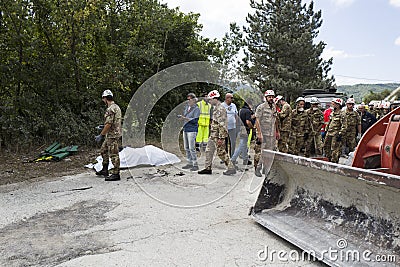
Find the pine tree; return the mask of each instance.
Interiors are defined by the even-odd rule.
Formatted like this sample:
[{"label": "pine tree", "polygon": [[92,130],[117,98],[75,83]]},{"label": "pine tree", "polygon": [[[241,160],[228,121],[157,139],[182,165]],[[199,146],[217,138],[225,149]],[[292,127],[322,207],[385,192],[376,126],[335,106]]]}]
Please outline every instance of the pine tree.
[{"label": "pine tree", "polygon": [[248,14],[247,19],[248,26],[244,28],[246,39],[247,50],[242,69],[263,89],[270,88],[292,100],[301,94],[304,89],[309,88],[327,89],[331,87],[335,77],[328,77],[328,73],[331,69],[332,58],[326,61],[320,57],[326,45],[323,41],[314,44],[314,40],[318,35],[318,30],[322,24],[321,11],[314,12],[313,0],[308,5],[302,4],[300,0],[263,0],[259,1],[251,0],[250,5],[256,11],[252,14]]}]

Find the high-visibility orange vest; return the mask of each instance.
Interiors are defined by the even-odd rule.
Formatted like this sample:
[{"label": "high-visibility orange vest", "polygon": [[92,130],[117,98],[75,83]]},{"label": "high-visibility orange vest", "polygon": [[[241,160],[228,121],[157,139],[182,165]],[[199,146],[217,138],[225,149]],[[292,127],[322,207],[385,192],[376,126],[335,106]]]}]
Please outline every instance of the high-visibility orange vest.
[{"label": "high-visibility orange vest", "polygon": [[202,100],[196,104],[198,105],[200,110],[200,114],[198,122],[199,126],[208,126],[210,122],[210,116],[211,104],[209,104],[203,100]]}]

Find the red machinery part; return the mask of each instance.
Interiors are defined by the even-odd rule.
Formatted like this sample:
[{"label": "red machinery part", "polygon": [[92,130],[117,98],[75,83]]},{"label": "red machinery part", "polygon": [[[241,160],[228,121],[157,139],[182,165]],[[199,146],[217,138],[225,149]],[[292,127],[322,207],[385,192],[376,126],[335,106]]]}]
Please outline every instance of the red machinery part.
[{"label": "red machinery part", "polygon": [[352,166],[367,169],[374,169],[382,172],[400,175],[400,149],[399,145],[400,141],[400,106],[374,124],[364,135],[360,141],[355,153]]}]

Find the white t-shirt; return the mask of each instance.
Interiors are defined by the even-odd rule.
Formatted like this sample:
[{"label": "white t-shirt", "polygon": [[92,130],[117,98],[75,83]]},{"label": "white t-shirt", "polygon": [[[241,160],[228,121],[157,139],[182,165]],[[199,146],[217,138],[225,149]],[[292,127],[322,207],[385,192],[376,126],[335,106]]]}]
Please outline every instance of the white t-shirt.
[{"label": "white t-shirt", "polygon": [[238,111],[236,105],[233,103],[232,103],[229,105],[228,106],[226,102],[221,103],[226,110],[227,112],[227,118],[228,122],[227,126],[228,130],[235,129],[236,127],[236,116],[238,113]]}]

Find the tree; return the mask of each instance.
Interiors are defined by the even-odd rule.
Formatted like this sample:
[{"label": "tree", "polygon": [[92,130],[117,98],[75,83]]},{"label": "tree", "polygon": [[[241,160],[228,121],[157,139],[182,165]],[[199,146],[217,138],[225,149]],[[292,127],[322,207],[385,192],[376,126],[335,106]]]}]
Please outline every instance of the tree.
[{"label": "tree", "polygon": [[[103,90],[111,89],[116,97],[117,102],[124,111],[132,96],[142,83],[156,73],[172,65],[189,61],[204,60],[220,56],[219,43],[199,36],[201,26],[198,22],[199,14],[184,14],[176,8],[172,10],[157,0],[70,0],[66,1],[54,0],[0,0],[0,76],[2,83],[0,87],[0,116],[3,125],[0,129],[1,144],[40,144],[58,140],[66,143],[93,144],[94,127],[102,122],[103,104],[100,97]],[[155,125],[161,125],[168,108],[186,96],[179,92],[175,92],[161,100],[163,105],[154,108],[153,113]],[[154,133],[160,130],[156,127],[152,127]]]},{"label": "tree", "polygon": [[243,62],[243,69],[262,89],[271,88],[291,99],[300,95],[305,88],[327,89],[333,84],[334,78],[328,76],[332,62],[332,58],[327,61],[321,60],[321,55],[326,45],[321,41],[314,44],[314,40],[318,35],[318,30],[322,23],[321,11],[314,12],[313,0],[308,6],[299,0],[263,0],[259,1],[251,0],[250,5],[254,10],[254,14],[248,14],[247,19],[248,26],[244,27],[246,35],[245,40],[247,47],[246,56]]},{"label": "tree", "polygon": [[368,94],[363,97],[363,102],[367,104],[371,101],[374,100],[382,100],[388,96],[391,92],[390,90],[386,89],[384,91],[380,92],[373,92],[371,89]]}]

